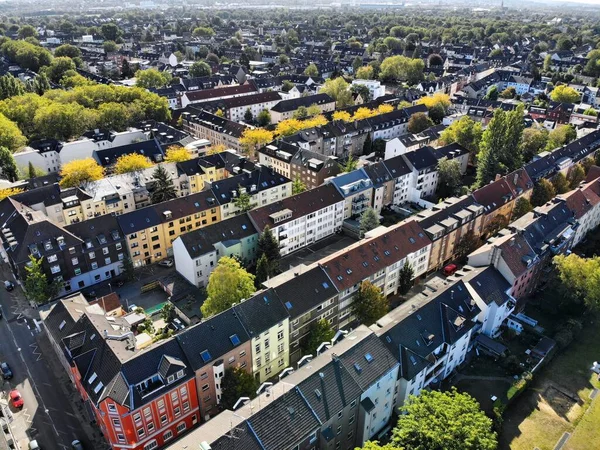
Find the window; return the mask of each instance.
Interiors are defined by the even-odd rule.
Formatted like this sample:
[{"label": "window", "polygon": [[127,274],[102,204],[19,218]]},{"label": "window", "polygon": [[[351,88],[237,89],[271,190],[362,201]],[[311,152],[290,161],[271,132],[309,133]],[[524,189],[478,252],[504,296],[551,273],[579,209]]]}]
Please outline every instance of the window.
[{"label": "window", "polygon": [[209,384],[206,384],[202,386],[202,391],[208,391],[209,389]]},{"label": "window", "polygon": [[185,412],[189,411],[190,407],[189,402],[184,402],[183,405],[184,412]]},{"label": "window", "polygon": [[256,367],[260,367],[261,365],[261,358],[262,357],[258,356],[255,361]]},{"label": "window", "polygon": [[170,440],[173,436],[173,432],[170,430],[168,430],[168,431],[164,433],[163,438],[164,441],[166,441]]},{"label": "window", "polygon": [[98,263],[96,262],[92,262],[91,264],[91,268],[94,270],[98,268]]},{"label": "window", "polygon": [[134,422],[137,424],[141,423],[141,414],[137,413],[134,416]]},{"label": "window", "polygon": [[239,355],[240,357],[244,357],[246,355],[246,351],[244,350],[242,350]]},{"label": "window", "polygon": [[260,343],[257,343],[255,346],[255,352],[256,354],[260,354],[261,352],[261,348]]},{"label": "window", "polygon": [[174,414],[176,417],[179,416],[181,412],[180,407],[175,407],[174,410]]},{"label": "window", "polygon": [[117,438],[119,442],[123,443],[125,442],[125,438],[123,434],[117,434]]},{"label": "window", "polygon": [[283,330],[279,330],[277,336],[278,340],[282,340],[284,337],[284,332]]},{"label": "window", "polygon": [[265,370],[265,375],[267,375],[271,374],[272,369],[270,368],[272,367],[267,367]]},{"label": "window", "polygon": [[145,429],[143,428],[141,428],[137,430],[138,437],[142,438],[145,434]]},{"label": "window", "polygon": [[144,446],[144,450],[152,450],[158,447],[158,444],[156,440],[153,440]]},{"label": "window", "polygon": [[165,414],[160,417],[161,423],[163,425],[165,425],[167,421],[167,415]]},{"label": "window", "polygon": [[108,412],[111,413],[117,413],[117,409],[115,404],[113,403],[108,403]]},{"label": "window", "polygon": [[183,422],[177,425],[177,432],[179,433],[185,430],[186,428],[186,424],[187,423]]}]

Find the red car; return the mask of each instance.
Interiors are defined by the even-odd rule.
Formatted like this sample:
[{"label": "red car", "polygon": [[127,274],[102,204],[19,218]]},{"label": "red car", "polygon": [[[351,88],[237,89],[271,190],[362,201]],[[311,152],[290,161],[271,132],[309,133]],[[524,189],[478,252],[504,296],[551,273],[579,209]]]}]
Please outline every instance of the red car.
[{"label": "red car", "polygon": [[10,392],[9,396],[13,406],[16,408],[22,408],[24,404],[24,401],[19,391],[15,389],[11,391]]},{"label": "red car", "polygon": [[449,276],[455,273],[458,269],[457,265],[453,264],[449,264],[443,268],[443,273],[445,276]]}]

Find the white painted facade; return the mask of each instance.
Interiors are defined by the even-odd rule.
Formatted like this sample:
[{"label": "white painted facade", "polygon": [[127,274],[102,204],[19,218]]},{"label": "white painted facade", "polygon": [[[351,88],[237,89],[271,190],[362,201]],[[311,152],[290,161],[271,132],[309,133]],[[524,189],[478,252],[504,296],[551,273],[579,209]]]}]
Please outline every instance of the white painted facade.
[{"label": "white painted facade", "polygon": [[371,100],[374,100],[378,98],[385,95],[385,86],[381,84],[381,82],[377,80],[356,79],[352,81],[352,85],[361,85],[366,87],[369,91],[371,96]]}]

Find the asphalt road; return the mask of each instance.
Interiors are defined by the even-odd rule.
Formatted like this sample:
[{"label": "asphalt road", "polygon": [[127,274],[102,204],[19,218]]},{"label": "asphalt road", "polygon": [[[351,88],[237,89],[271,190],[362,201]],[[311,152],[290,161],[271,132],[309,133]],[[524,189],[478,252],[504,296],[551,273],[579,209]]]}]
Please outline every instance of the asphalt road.
[{"label": "asphalt road", "polygon": [[63,374],[56,375],[50,367],[46,358],[57,358],[54,354],[40,351],[38,339],[47,339],[35,324],[39,317],[36,310],[29,309],[23,314],[25,302],[18,287],[9,293],[0,284],[0,303],[4,316],[0,323],[0,360],[8,362],[15,376],[10,380],[3,382],[1,396],[6,399],[11,389],[18,389],[24,400],[24,407],[19,411],[11,407],[15,418],[11,424],[14,436],[22,449],[27,449],[28,440],[36,439],[42,449],[55,450],[70,449],[73,439],[80,439],[87,448],[93,448],[85,435],[80,422],[81,413],[75,414],[68,396],[68,391]]}]

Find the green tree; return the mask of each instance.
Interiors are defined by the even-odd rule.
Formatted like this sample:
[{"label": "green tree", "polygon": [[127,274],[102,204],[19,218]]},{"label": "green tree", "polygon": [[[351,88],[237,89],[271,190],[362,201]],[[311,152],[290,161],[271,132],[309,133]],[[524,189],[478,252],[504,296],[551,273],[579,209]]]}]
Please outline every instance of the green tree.
[{"label": "green tree", "polygon": [[134,77],[135,72],[134,71],[131,67],[131,66],[128,60],[124,59],[121,66],[121,75],[123,79],[128,79]]},{"label": "green tree", "polygon": [[497,446],[496,434],[492,429],[492,420],[486,416],[475,399],[466,393],[460,393],[454,389],[445,392],[424,390],[417,396],[411,396],[408,401],[403,407],[396,428],[394,428],[392,441],[395,447],[400,447],[406,450],[452,449],[471,450],[495,450]]},{"label": "green tree", "polygon": [[554,188],[555,193],[558,194],[563,194],[569,191],[569,184],[565,176],[560,172],[558,172],[552,179],[551,181]]},{"label": "green tree", "polygon": [[37,31],[36,30],[33,26],[29,25],[24,25],[18,29],[18,35],[19,39],[25,39],[29,37],[37,37],[38,35]]},{"label": "green tree", "polygon": [[26,274],[23,286],[24,287],[27,298],[38,303],[42,303],[58,293],[58,287],[56,283],[49,282],[43,268],[43,257],[37,258],[33,255],[29,255],[29,262],[25,267]]},{"label": "green tree", "polygon": [[477,237],[473,231],[469,230],[460,239],[456,245],[455,250],[456,259],[462,263],[466,263],[468,255],[479,247],[482,241]]},{"label": "green tree", "polygon": [[160,88],[167,85],[171,80],[171,75],[165,72],[161,72],[156,69],[151,69],[143,70],[139,70],[135,73],[136,81],[136,86],[148,89],[155,88]]},{"label": "green tree", "polygon": [[533,211],[533,207],[529,199],[525,197],[520,197],[516,200],[511,219],[513,221],[518,219],[529,212]]},{"label": "green tree", "polygon": [[405,81],[410,85],[414,85],[423,80],[424,61],[420,59],[414,59],[403,56],[392,56],[384,59],[381,64],[379,77],[383,81]]},{"label": "green tree", "polygon": [[121,35],[121,31],[116,24],[111,22],[112,23],[106,23],[101,26],[101,33],[105,40],[113,41],[117,41],[117,40]]},{"label": "green tree", "polygon": [[264,127],[268,126],[271,122],[271,116],[269,110],[265,109],[263,109],[257,116],[257,123],[259,127]]},{"label": "green tree", "polygon": [[0,169],[2,173],[9,181],[13,182],[18,179],[18,170],[15,161],[11,152],[8,148],[0,146]]},{"label": "green tree", "polygon": [[221,381],[221,387],[222,391],[220,404],[223,408],[231,410],[240,397],[247,397],[252,399],[256,396],[256,392],[258,388],[258,381],[252,375],[237,365],[237,367],[226,369],[225,373]]},{"label": "green tree", "polygon": [[350,84],[350,89],[351,93],[358,94],[359,94],[362,99],[364,103],[370,102],[371,100],[371,95],[369,90],[367,86],[360,84],[352,84],[351,86]]},{"label": "green tree", "polygon": [[413,285],[414,271],[413,267],[406,261],[404,265],[400,270],[399,275],[399,291],[401,295],[406,295],[409,291]]},{"label": "green tree", "polygon": [[0,77],[0,100],[24,94],[25,90],[24,84],[18,79],[9,73],[4,75]]},{"label": "green tree", "polygon": [[528,162],[532,160],[534,156],[543,151],[544,151],[548,141],[548,131],[544,128],[528,128],[523,131],[521,144],[522,148],[524,161]]},{"label": "green tree", "polygon": [[173,304],[169,301],[164,304],[164,305],[161,310],[161,314],[160,312],[161,317],[166,323],[170,323],[174,317],[175,313],[175,309]]},{"label": "green tree", "polygon": [[244,191],[239,186],[237,194],[233,199],[234,206],[238,209],[237,214],[244,214],[257,206],[256,203],[252,203],[252,197],[248,192]]},{"label": "green tree", "polygon": [[272,265],[264,254],[257,260],[256,268],[255,285],[257,289],[260,289],[262,283],[269,279],[273,274]]},{"label": "green tree", "polygon": [[247,108],[244,115],[244,119],[246,122],[250,122],[253,120],[253,116],[251,111],[250,108]]},{"label": "green tree", "polygon": [[368,65],[368,66],[359,67],[355,74],[355,78],[358,79],[363,79],[370,80],[374,79],[374,69],[372,66]]},{"label": "green tree", "polygon": [[408,124],[408,131],[414,134],[419,133],[429,128],[434,125],[433,121],[428,117],[428,115],[422,112],[418,112],[410,116]]},{"label": "green tree", "polygon": [[474,121],[466,115],[460,119],[454,122],[441,133],[439,141],[443,145],[448,145],[453,143],[457,143],[465,148],[474,156],[478,153],[479,147],[483,132],[481,123]]},{"label": "green tree", "polygon": [[546,148],[547,151],[551,151],[557,148],[567,144],[577,138],[577,133],[574,127],[570,125],[561,125],[553,130],[549,133]]},{"label": "green tree", "polygon": [[590,116],[597,117],[598,113],[593,107],[590,107],[586,109],[583,114],[586,115]]},{"label": "green tree", "polygon": [[31,161],[28,164],[28,178],[31,179],[35,178],[37,176],[35,167],[34,166]]},{"label": "green tree", "polygon": [[154,181],[151,195],[151,199],[153,204],[164,202],[173,199],[177,197],[177,192],[172,180],[166,169],[161,165],[158,164],[152,175]]},{"label": "green tree", "polygon": [[34,79],[32,87],[33,88],[33,92],[39,95],[43,95],[47,91],[51,89],[51,85],[45,72],[40,72]]},{"label": "green tree", "polygon": [[259,258],[264,255],[271,264],[275,264],[275,269],[280,257],[280,250],[278,241],[275,238],[269,226],[266,226],[263,231],[260,235],[257,244],[257,255]]},{"label": "green tree", "polygon": [[570,170],[567,179],[568,180],[570,189],[574,189],[578,187],[580,183],[584,180],[586,175],[584,167],[580,164],[575,164]]},{"label": "green tree", "polygon": [[311,77],[317,77],[319,74],[317,66],[313,63],[312,63],[308,65],[304,71],[304,75]]},{"label": "green tree", "polygon": [[352,304],[352,309],[356,319],[362,324],[369,326],[386,314],[388,310],[388,301],[382,293],[380,289],[369,281],[363,281],[360,286]]},{"label": "green tree", "polygon": [[284,92],[288,92],[295,87],[294,83],[289,80],[284,80],[282,83],[282,91]]},{"label": "green tree", "polygon": [[456,159],[448,159],[447,157],[443,157],[438,162],[437,168],[438,172],[438,178],[437,195],[441,198],[445,198],[457,195],[460,193],[461,183],[461,169],[460,162]]},{"label": "green tree", "polygon": [[54,57],[63,57],[76,58],[82,56],[81,50],[76,46],[69,44],[63,44],[56,48],[54,52]]},{"label": "green tree", "polygon": [[485,97],[485,99],[492,101],[496,101],[498,98],[499,94],[498,89],[496,85],[493,85],[488,88],[487,93]]},{"label": "green tree", "polygon": [[566,85],[559,85],[554,88],[550,94],[551,99],[554,101],[564,103],[577,103],[580,98],[580,94],[574,89]]},{"label": "green tree", "polygon": [[372,148],[373,144],[370,133],[367,133],[367,135],[363,144],[363,149],[362,154],[366,156],[367,155],[368,155],[372,152]]},{"label": "green tree", "polygon": [[27,141],[16,124],[0,113],[0,147],[5,147],[14,152],[25,145]]},{"label": "green tree", "polygon": [[493,236],[497,234],[501,230],[507,227],[509,223],[509,218],[501,214],[497,214],[484,229],[484,234],[489,237],[489,236]]},{"label": "green tree", "polygon": [[540,206],[551,200],[556,194],[554,187],[551,182],[545,179],[542,179],[534,186],[531,198],[531,204],[535,207]]},{"label": "green tree", "polygon": [[211,28],[209,27],[198,27],[193,30],[193,35],[196,37],[211,37],[215,35],[215,31]]},{"label": "green tree", "polygon": [[516,90],[514,87],[510,86],[509,87],[502,91],[499,95],[501,98],[508,99],[514,99],[516,95]]},{"label": "green tree", "polygon": [[305,192],[307,190],[307,186],[306,185],[300,178],[297,177],[293,180],[292,185],[292,194],[295,195]]},{"label": "green tree", "polygon": [[207,290],[207,298],[200,308],[204,319],[228,309],[234,304],[239,302],[243,299],[248,298],[254,291],[254,276],[246,271],[235,258],[229,257],[221,257],[215,269],[210,275]]},{"label": "green tree", "polygon": [[360,219],[360,230],[362,235],[371,230],[379,226],[380,224],[379,218],[377,212],[372,208],[366,208],[362,213]]},{"label": "green tree", "polygon": [[63,104],[55,102],[40,108],[36,111],[33,122],[36,131],[39,136],[65,141],[80,136],[95,124],[96,116],[95,111],[84,107],[76,103],[69,103]]},{"label": "green tree", "polygon": [[355,159],[350,155],[342,168],[342,172],[348,173],[353,171],[357,169],[358,167],[358,161]]},{"label": "green tree", "polygon": [[135,271],[133,263],[131,259],[132,258],[127,257],[123,259],[121,269],[121,273],[125,281],[131,281],[134,279],[135,275]]},{"label": "green tree", "polygon": [[24,69],[28,69],[37,72],[43,67],[49,65],[53,58],[51,53],[47,50],[39,46],[23,40],[15,41],[10,41],[10,40],[3,43],[0,48],[2,52],[6,56],[11,60],[16,63]]},{"label": "green tree", "polygon": [[349,88],[349,84],[341,77],[326,80],[323,86],[321,87],[320,92],[328,95],[336,101],[336,109],[344,108],[353,105],[352,93]]},{"label": "green tree", "polygon": [[116,52],[118,49],[117,44],[113,41],[112,40],[108,40],[103,43],[103,49],[105,54],[112,53]]},{"label": "green tree", "polygon": [[313,322],[309,329],[308,337],[302,344],[302,355],[312,355],[316,358],[316,349],[324,342],[330,342],[333,338],[335,334],[334,330],[331,327],[327,319],[323,318]]},{"label": "green tree", "polygon": [[212,70],[209,64],[204,61],[196,61],[191,65],[189,72],[190,77],[204,77],[212,75]]}]

